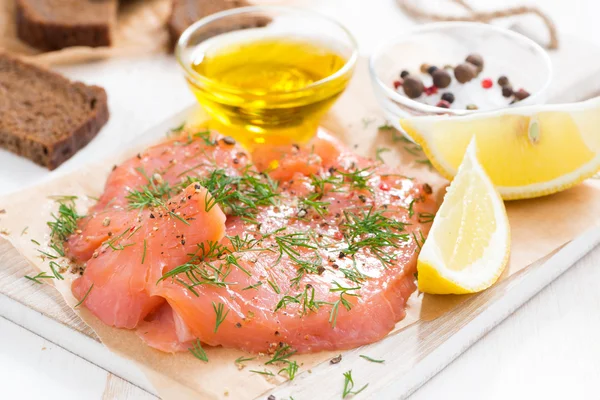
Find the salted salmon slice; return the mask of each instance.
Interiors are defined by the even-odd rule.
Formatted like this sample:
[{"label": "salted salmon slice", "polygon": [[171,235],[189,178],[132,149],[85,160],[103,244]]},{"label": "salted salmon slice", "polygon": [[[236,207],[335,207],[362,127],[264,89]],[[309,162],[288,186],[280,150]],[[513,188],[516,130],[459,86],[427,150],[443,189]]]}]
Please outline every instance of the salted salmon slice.
[{"label": "salted salmon slice", "polygon": [[165,302],[149,315],[147,316],[146,320],[141,322],[136,330],[137,335],[150,346],[161,351],[171,353],[186,351],[193,346],[193,343],[196,339],[180,316],[175,312],[169,304]]},{"label": "salted salmon slice", "polygon": [[191,184],[180,193],[172,198],[162,206],[153,207],[139,211],[135,217],[131,211],[126,213],[130,218],[123,232],[103,244],[87,263],[84,274],[72,283],[73,295],[106,324],[118,327],[131,329],[136,327],[138,323],[165,300],[148,292],[147,287],[155,284],[163,273],[188,260],[188,254],[196,252],[198,245],[221,240],[225,233],[225,216],[218,206],[207,210],[206,204],[211,198],[210,194],[198,184]]},{"label": "salted salmon slice", "polygon": [[105,189],[98,201],[79,222],[77,233],[69,237],[65,245],[66,255],[79,264],[83,264],[90,259],[99,246],[113,235],[118,235],[127,225],[132,217],[136,215],[136,209],[130,216],[126,213],[130,209],[132,193],[152,183],[155,191],[163,192],[165,198],[175,193],[169,187],[185,181],[187,177],[199,177],[208,175],[217,165],[230,175],[238,175],[249,164],[249,156],[242,148],[229,138],[218,137],[209,131],[180,133],[162,143],[149,148],[121,164],[114,167],[106,182]]},{"label": "salted salmon slice", "polygon": [[[169,352],[183,350],[193,337],[209,345],[239,348],[252,352],[270,351],[284,343],[299,352],[352,348],[381,339],[405,316],[406,301],[415,288],[416,257],[427,233],[435,208],[431,188],[403,175],[399,171],[356,155],[331,136],[322,132],[307,146],[262,147],[250,157],[230,141],[216,138],[167,141],[129,160],[114,170],[98,203],[81,223],[81,232],[69,239],[67,247],[72,258],[87,264],[83,275],[72,288],[80,300],[87,293],[84,304],[107,324],[137,329],[137,334],[151,346]],[[191,179],[210,195],[205,195],[203,219],[222,227],[219,234],[210,235],[214,227],[193,226],[204,229],[202,237],[185,231],[187,248],[168,241],[190,228],[170,220],[178,230],[152,240],[152,252],[142,265],[140,244],[145,238],[147,253],[154,222],[148,218],[149,209],[131,210],[131,194],[155,181],[155,175],[174,188]],[[137,229],[135,245],[116,251],[106,248],[114,234],[101,229],[105,214],[115,212],[115,221],[132,221]],[[164,194],[176,203],[182,197],[173,190]],[[167,253],[157,251],[161,245],[175,246]],[[216,210],[222,213],[221,226],[212,214]]]},{"label": "salted salmon slice", "polygon": [[[416,256],[429,226],[418,222],[420,216],[433,214],[435,206],[430,190],[393,170],[352,154],[333,138],[322,134],[308,146],[262,150],[252,155],[257,167],[279,181],[280,196],[276,205],[259,207],[254,222],[230,215],[227,220],[227,235],[221,243],[234,261],[223,258],[210,261],[210,270],[221,270],[226,285],[197,285],[192,296],[186,286],[167,279],[154,288],[154,294],[165,298],[196,338],[210,345],[240,348],[252,352],[269,351],[284,343],[301,352],[352,348],[381,339],[404,317],[406,300],[415,289]],[[200,261],[191,271],[198,273],[206,270],[206,261]],[[348,241],[356,244],[362,241],[362,247],[348,251]],[[321,190],[323,195],[311,203],[306,201]],[[327,210],[317,210],[315,204],[326,204]],[[352,233],[360,227],[364,234]],[[377,229],[386,233],[377,237]],[[187,285],[194,284],[195,280],[186,280]]]}]

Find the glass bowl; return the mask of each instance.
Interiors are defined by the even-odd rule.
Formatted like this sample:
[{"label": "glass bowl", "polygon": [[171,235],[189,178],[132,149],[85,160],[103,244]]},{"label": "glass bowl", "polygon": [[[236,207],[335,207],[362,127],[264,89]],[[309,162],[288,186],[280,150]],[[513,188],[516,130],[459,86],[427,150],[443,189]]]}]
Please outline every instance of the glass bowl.
[{"label": "glass bowl", "polygon": [[[443,22],[429,24],[406,32],[377,48],[370,57],[369,64],[370,75],[376,96],[390,123],[404,134],[399,123],[400,119],[412,116],[427,115],[463,115],[503,108],[545,103],[552,76],[552,68],[549,56],[543,48],[523,35],[504,29],[486,24],[467,22]],[[402,89],[394,90],[394,81],[398,81],[401,70],[405,70],[419,74],[420,66],[424,63],[441,67],[448,65],[454,66],[463,62],[468,55],[474,53],[480,54],[484,61],[484,69],[475,79],[463,85],[456,83],[453,73],[449,70],[454,87],[461,86],[458,93],[454,93],[457,99],[463,94],[463,101],[471,96],[479,96],[479,100],[489,101],[488,106],[475,110],[470,110],[463,108],[441,108],[411,99],[405,95]],[[515,89],[525,88],[531,95],[511,106],[506,100],[502,106],[497,103],[503,99],[497,80],[500,75],[507,76]],[[482,79],[491,78],[494,87],[486,90],[481,87]],[[446,90],[439,89],[438,97]],[[481,98],[490,94],[489,99]],[[493,105],[492,100],[499,100]]]},{"label": "glass bowl", "polygon": [[303,143],[316,133],[320,119],[346,87],[352,75],[358,56],[356,41],[349,31],[337,22],[319,13],[297,8],[277,6],[251,6],[216,13],[193,24],[180,36],[175,53],[191,89],[201,105],[212,118],[208,126],[234,137],[247,147],[265,143],[274,144]]}]

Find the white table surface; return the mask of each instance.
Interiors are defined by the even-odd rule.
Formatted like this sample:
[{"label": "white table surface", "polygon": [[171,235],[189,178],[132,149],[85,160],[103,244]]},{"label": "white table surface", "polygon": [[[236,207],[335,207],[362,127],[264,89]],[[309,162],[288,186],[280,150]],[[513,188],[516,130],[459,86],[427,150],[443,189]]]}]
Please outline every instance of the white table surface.
[{"label": "white table surface", "polygon": [[[414,394],[410,399],[421,400],[438,398],[449,399],[584,399],[600,397],[600,270],[600,249],[596,249],[473,346]],[[0,399],[153,399],[153,395],[133,386],[93,364],[3,318],[3,311],[0,307]],[[174,61],[169,57],[159,56],[145,59],[120,60],[59,69],[70,77],[104,86],[108,91],[112,116],[109,123],[92,145],[108,154],[117,149],[135,136],[192,102]],[[339,19],[358,35],[362,53],[366,53],[380,40],[411,25],[395,7],[394,0],[348,0],[323,2],[317,7]],[[556,21],[562,32],[579,36],[600,45],[600,25],[596,21],[600,11],[600,2],[596,0],[537,0],[528,3],[542,5]],[[4,185],[0,192],[7,192],[47,178],[47,172],[15,157],[8,165],[0,165]],[[60,170],[65,171],[76,168],[90,158],[91,152],[83,150]],[[470,1],[475,6],[491,8],[492,4],[513,5],[523,1]],[[17,172],[11,181],[8,171]],[[427,0],[442,4],[443,0]]]}]

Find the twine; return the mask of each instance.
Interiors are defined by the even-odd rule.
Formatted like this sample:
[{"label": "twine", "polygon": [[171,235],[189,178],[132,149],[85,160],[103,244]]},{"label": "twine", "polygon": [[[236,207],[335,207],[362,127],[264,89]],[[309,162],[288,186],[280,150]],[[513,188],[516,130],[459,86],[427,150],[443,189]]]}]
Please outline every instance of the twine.
[{"label": "twine", "polygon": [[522,6],[518,7],[514,7],[488,12],[480,12],[475,10],[463,0],[449,0],[465,9],[469,14],[465,16],[452,16],[424,11],[409,0],[397,0],[399,6],[406,14],[415,19],[421,19],[433,21],[464,21],[488,23],[495,19],[510,17],[520,15],[532,14],[540,17],[548,29],[550,37],[550,40],[547,46],[548,49],[557,49],[559,44],[557,30],[555,24],[546,14],[536,7]]}]

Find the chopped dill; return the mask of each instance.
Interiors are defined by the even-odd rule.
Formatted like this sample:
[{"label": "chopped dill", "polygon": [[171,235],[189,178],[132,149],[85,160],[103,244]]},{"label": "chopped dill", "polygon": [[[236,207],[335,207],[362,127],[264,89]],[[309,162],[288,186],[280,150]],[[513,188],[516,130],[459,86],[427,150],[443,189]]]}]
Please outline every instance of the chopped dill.
[{"label": "chopped dill", "polygon": [[383,153],[391,151],[389,148],[378,148],[376,151],[376,160],[381,163],[384,163],[384,161],[382,157],[381,156]]},{"label": "chopped dill", "polygon": [[50,260],[49,265],[53,274],[56,279],[60,280],[64,280],[64,278],[59,272],[59,271],[61,268],[61,266],[57,263],[55,261],[51,261]]},{"label": "chopped dill", "polygon": [[418,222],[421,223],[428,223],[433,222],[434,218],[435,218],[435,214],[424,212],[418,214]]},{"label": "chopped dill", "polygon": [[382,125],[378,126],[378,130],[385,130],[385,131],[389,130],[393,130],[395,128],[387,121]]},{"label": "chopped dill", "polygon": [[143,252],[142,257],[141,264],[144,264],[146,256],[147,248],[147,243],[146,239],[144,239],[143,244]]},{"label": "chopped dill", "polygon": [[275,374],[265,369],[263,371],[253,370],[249,370],[250,372],[259,374],[272,377],[276,375]]},{"label": "chopped dill", "polygon": [[334,281],[334,287],[330,288],[330,292],[336,292],[340,293],[340,298],[333,303],[329,318],[329,322],[333,328],[336,326],[340,303],[347,311],[350,311],[352,307],[352,303],[348,299],[344,297],[345,295],[349,296],[358,297],[361,295],[353,292],[362,288],[359,286],[350,288],[341,286],[337,281]]},{"label": "chopped dill", "polygon": [[35,276],[31,277],[27,275],[26,275],[23,277],[38,284],[42,284],[42,281],[38,280],[41,279],[53,279],[56,277],[48,275],[44,272],[40,272]]},{"label": "chopped dill", "polygon": [[252,285],[250,285],[242,289],[243,290],[255,289],[261,286],[263,283],[262,281],[258,281],[258,282]]},{"label": "chopped dill", "polygon": [[92,283],[87,292],[86,292],[84,296],[74,307],[75,308],[79,307],[80,305],[84,303],[84,302],[87,298],[94,286],[94,283]]},{"label": "chopped dill", "polygon": [[368,356],[364,355],[360,355],[360,357],[368,361],[375,363],[383,363],[386,361],[384,360],[374,359]]},{"label": "chopped dill", "polygon": [[202,348],[201,343],[199,339],[197,339],[194,343],[192,347],[187,350],[196,358],[202,361],[207,362],[209,361],[208,357],[204,349]]},{"label": "chopped dill", "polygon": [[368,387],[368,384],[366,384],[358,390],[354,390],[355,383],[354,382],[352,375],[352,370],[346,371],[348,372],[343,373],[344,379],[344,384],[342,398],[346,398],[347,396],[351,394],[356,395],[360,393]]},{"label": "chopped dill", "polygon": [[224,305],[223,303],[219,303],[218,305],[213,302],[212,301],[213,308],[215,312],[216,316],[215,326],[214,331],[215,334],[221,324],[225,319],[227,316],[229,312],[229,310],[223,314],[224,309]]}]

